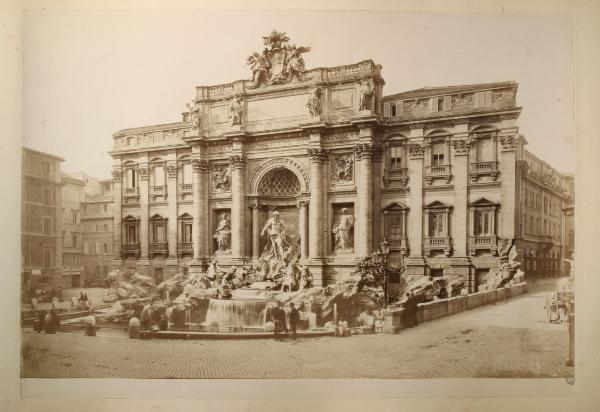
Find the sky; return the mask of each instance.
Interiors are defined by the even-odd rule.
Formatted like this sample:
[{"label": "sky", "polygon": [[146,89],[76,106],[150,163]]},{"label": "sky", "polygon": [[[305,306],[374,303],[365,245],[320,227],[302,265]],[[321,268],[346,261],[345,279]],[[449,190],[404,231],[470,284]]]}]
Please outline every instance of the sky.
[{"label": "sky", "polygon": [[286,32],[292,43],[312,48],[304,55],[307,69],[350,64],[369,59],[382,66],[385,95],[417,88],[513,80],[518,81],[517,105],[524,107],[517,124],[529,143],[527,149],[560,171],[574,172],[572,35],[570,17],[562,15],[489,15],[485,14],[315,11],[96,11],[25,11],[23,49],[24,146],[65,157],[63,172],[83,172],[98,178],[109,178],[111,167],[112,134],[120,129],[180,121],[186,103],[194,97],[196,86],[226,83],[250,77],[246,56],[263,48],[261,37],[275,29]]}]

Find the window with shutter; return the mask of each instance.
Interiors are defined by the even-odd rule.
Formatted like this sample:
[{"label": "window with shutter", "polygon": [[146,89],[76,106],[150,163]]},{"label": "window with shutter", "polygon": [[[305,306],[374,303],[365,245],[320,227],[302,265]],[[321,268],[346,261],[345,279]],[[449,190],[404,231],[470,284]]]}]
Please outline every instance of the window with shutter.
[{"label": "window with shutter", "polygon": [[402,116],[403,114],[403,102],[399,102],[395,104],[396,116]]},{"label": "window with shutter", "polygon": [[477,158],[479,162],[488,162],[493,160],[492,143],[492,138],[484,138],[478,140],[477,145]]},{"label": "window with shutter", "polygon": [[432,97],[431,100],[431,111],[433,112],[437,112],[438,110],[438,98],[436,97]]},{"label": "window with shutter", "polygon": [[390,103],[385,102],[383,105],[384,111],[384,117],[390,117],[391,115],[390,107]]},{"label": "window with shutter", "polygon": [[432,154],[431,165],[434,166],[440,166],[445,164],[445,160],[446,144],[443,142],[437,142],[439,143],[434,143],[432,146]]}]

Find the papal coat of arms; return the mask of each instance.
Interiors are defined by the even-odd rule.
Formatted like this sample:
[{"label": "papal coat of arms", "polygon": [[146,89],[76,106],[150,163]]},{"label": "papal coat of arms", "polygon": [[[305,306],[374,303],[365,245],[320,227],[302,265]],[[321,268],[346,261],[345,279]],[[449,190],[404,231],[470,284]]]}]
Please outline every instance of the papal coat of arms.
[{"label": "papal coat of arms", "polygon": [[310,47],[298,47],[294,44],[289,43],[289,38],[286,33],[273,30],[271,34],[263,37],[265,48],[261,53],[255,52],[247,58],[247,64],[251,67],[253,86],[257,87],[268,84],[279,84],[286,83],[295,78],[299,81],[302,81],[305,70],[305,62],[301,54],[310,51]]}]

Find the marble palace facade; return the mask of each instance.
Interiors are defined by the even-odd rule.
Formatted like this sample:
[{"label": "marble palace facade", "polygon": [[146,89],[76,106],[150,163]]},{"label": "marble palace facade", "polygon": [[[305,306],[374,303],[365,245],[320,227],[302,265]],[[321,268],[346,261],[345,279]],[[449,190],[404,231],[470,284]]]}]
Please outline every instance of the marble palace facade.
[{"label": "marble palace facade", "polygon": [[384,240],[390,245],[389,262],[406,265],[409,276],[450,274],[468,277],[475,289],[477,272],[497,265],[499,247],[520,237],[520,185],[527,168],[523,160],[525,140],[518,130],[517,122],[521,109],[516,103],[517,83],[511,82],[421,89],[384,97],[382,68],[369,60],[346,66],[305,70],[302,55],[310,49],[295,47],[277,33],[265,42],[266,50],[248,57],[253,79],[212,86],[198,86],[180,122],[120,130],[113,135],[114,229],[114,265],[127,266],[160,279],[175,273],[182,267],[198,272],[214,259],[224,268],[258,259],[269,239],[262,229],[274,210],[278,211],[289,243],[294,245],[301,262],[309,266],[317,284],[327,284],[351,270],[358,259],[379,249]]}]

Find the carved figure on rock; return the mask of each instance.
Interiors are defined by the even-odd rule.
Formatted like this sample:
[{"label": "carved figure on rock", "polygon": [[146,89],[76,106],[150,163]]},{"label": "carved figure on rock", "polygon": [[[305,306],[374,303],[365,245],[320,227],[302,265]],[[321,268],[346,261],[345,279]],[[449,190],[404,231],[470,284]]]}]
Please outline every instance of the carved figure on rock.
[{"label": "carved figure on rock", "polygon": [[360,103],[359,110],[372,110],[372,105],[374,89],[373,83],[371,79],[364,79],[361,83],[359,88],[360,96]]},{"label": "carved figure on rock", "polygon": [[349,214],[349,210],[347,208],[343,208],[340,213],[342,213],[332,231],[335,235],[335,249],[341,251],[353,251],[352,237],[353,239],[353,216]]},{"label": "carved figure on rock", "polygon": [[290,81],[294,78],[298,78],[298,81],[302,81],[305,70],[305,63],[301,53],[304,53],[310,51],[310,47],[298,47],[294,44],[286,48],[287,57],[286,60],[287,65],[284,65],[284,69],[288,74],[288,81]]},{"label": "carved figure on rock", "polygon": [[228,215],[224,213],[221,215],[221,219],[217,228],[213,236],[216,240],[217,244],[217,254],[229,253],[231,246],[231,229]]},{"label": "carved figure on rock", "polygon": [[336,158],[334,175],[333,180],[334,183],[344,183],[351,182],[353,177],[353,159],[351,154],[347,155],[342,155]]},{"label": "carved figure on rock", "polygon": [[243,102],[242,97],[237,95],[232,98],[229,109],[229,117],[231,120],[231,125],[242,125]]}]

